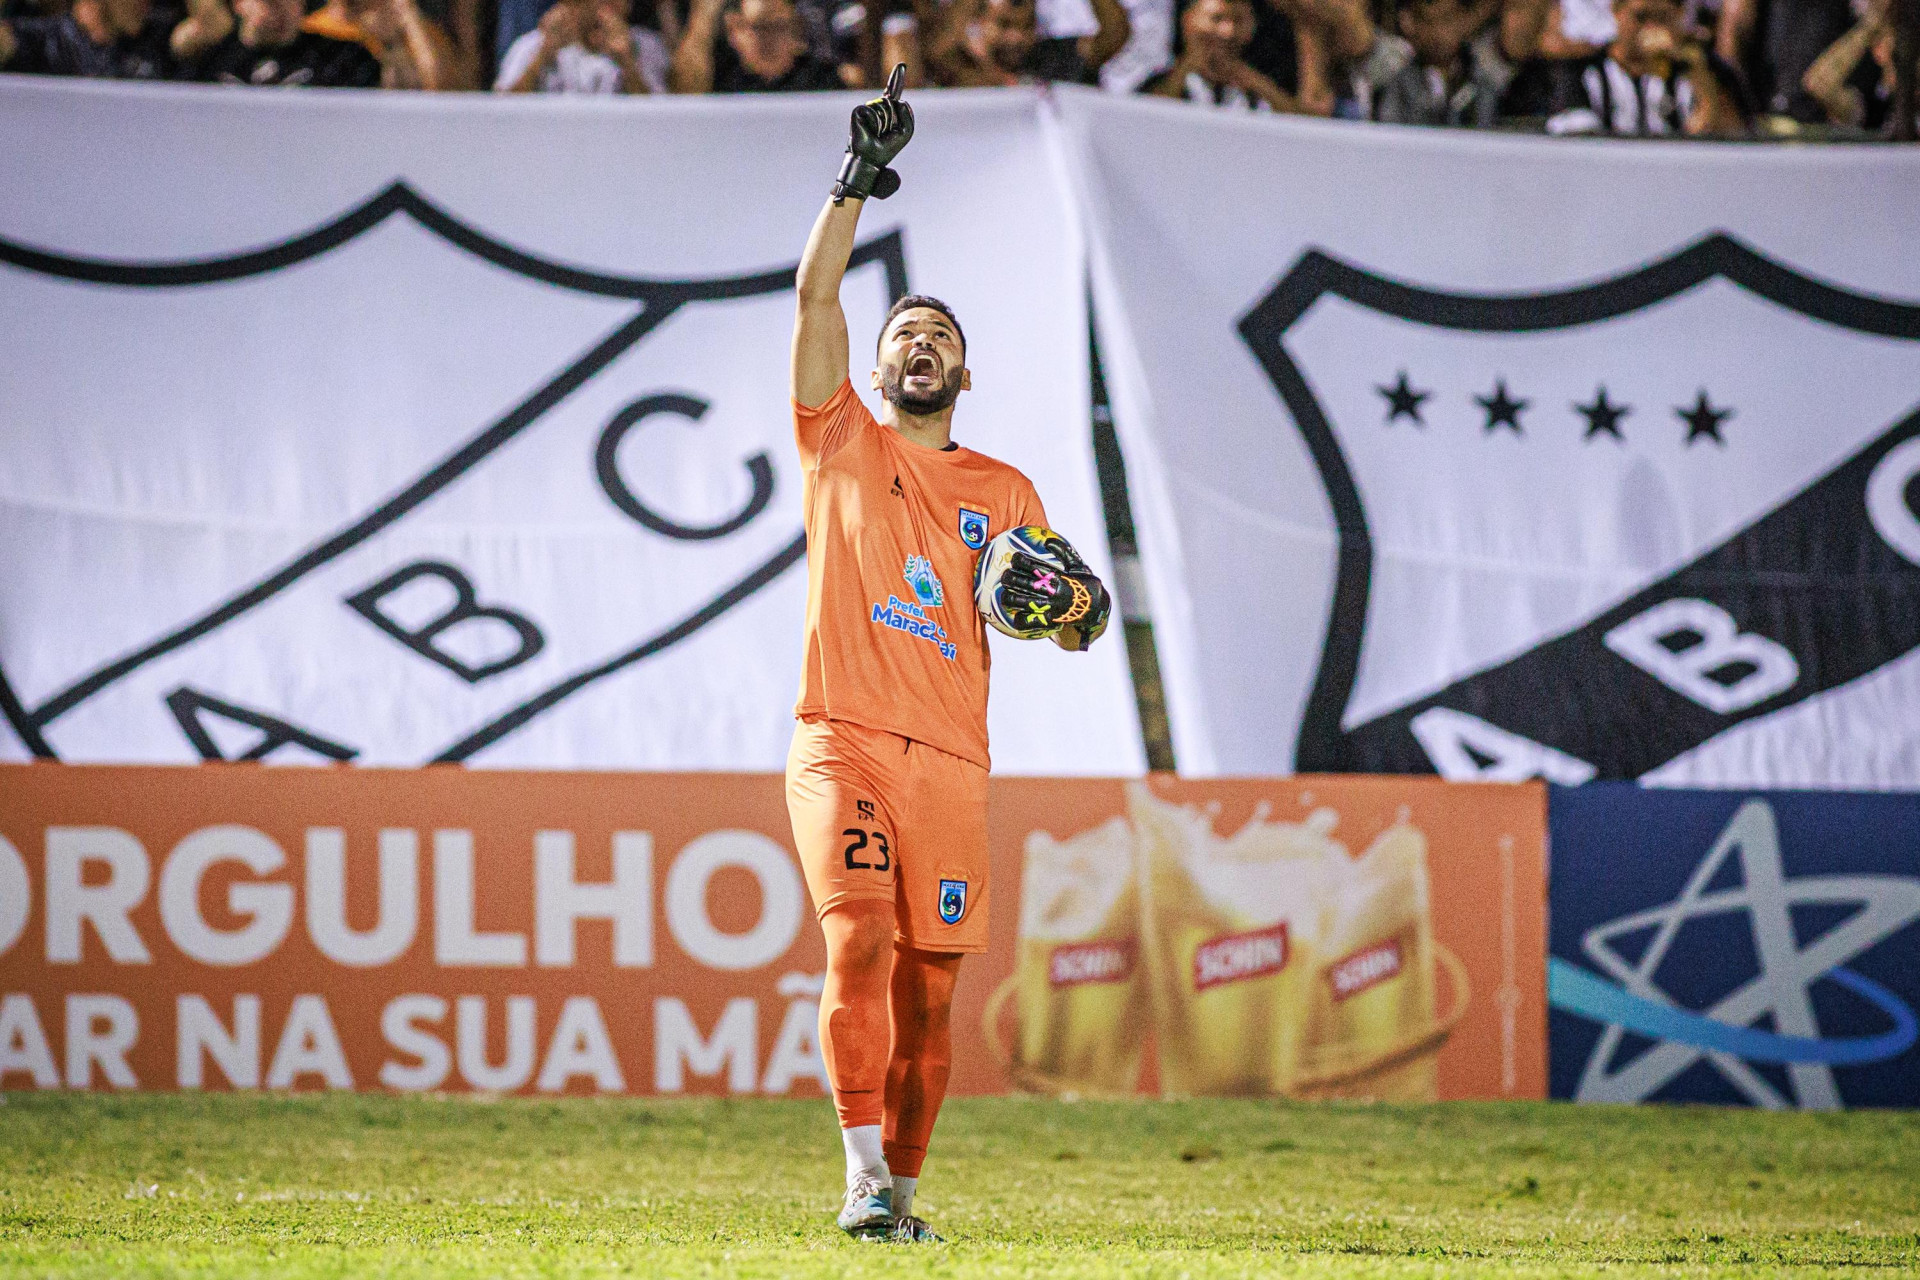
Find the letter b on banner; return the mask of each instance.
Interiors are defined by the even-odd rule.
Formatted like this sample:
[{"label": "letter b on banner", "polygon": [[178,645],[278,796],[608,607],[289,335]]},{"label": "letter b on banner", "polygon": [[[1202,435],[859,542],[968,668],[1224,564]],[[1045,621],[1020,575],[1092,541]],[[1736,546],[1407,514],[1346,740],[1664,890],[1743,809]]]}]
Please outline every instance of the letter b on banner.
[{"label": "letter b on banner", "polygon": [[[474,585],[460,569],[437,561],[420,561],[402,568],[345,600],[348,606],[402,644],[472,684],[532,660],[544,646],[544,636],[530,619],[510,609],[479,605]],[[425,599],[437,594],[430,581],[452,591],[451,601],[440,603],[440,613],[422,617]],[[512,642],[511,650],[499,646],[502,639]]]},{"label": "letter b on banner", "polygon": [[1799,664],[1785,647],[1766,637],[1740,631],[1733,616],[1706,600],[1683,598],[1662,602],[1608,631],[1603,639],[1607,647],[1687,698],[1720,715],[1730,715],[1756,705],[1793,687],[1799,676]]}]

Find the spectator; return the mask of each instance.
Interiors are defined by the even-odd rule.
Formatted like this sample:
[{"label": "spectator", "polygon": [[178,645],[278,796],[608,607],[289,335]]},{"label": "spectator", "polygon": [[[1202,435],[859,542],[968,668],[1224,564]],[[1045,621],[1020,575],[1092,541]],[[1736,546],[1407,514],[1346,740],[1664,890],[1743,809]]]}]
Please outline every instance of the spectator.
[{"label": "spectator", "polygon": [[320,9],[309,15],[301,25],[304,32],[361,44],[377,57],[382,65],[382,86],[391,89],[417,89],[433,91],[471,88],[464,63],[444,28],[423,13],[416,0],[330,0]]},{"label": "spectator", "polygon": [[1174,17],[1172,0],[1122,0],[1128,17],[1131,38],[1115,55],[1104,63],[1099,73],[1100,85],[1111,92],[1127,94],[1138,90],[1172,60]]},{"label": "spectator", "polygon": [[1496,122],[1501,100],[1522,62],[1535,55],[1548,15],[1546,0],[1466,0],[1411,0],[1398,13],[1398,25],[1405,42],[1404,51],[1375,34],[1367,43],[1369,53],[1354,70],[1351,79],[1355,116],[1392,123],[1490,127]]},{"label": "spectator", "polygon": [[1812,123],[1825,119],[1825,109],[1803,87],[1803,76],[1820,54],[1855,25],[1849,0],[1727,0],[1715,36],[1714,49],[1727,65],[1739,69],[1762,111]]},{"label": "spectator", "polygon": [[174,61],[168,41],[177,16],[155,12],[148,0],[75,0],[69,12],[0,20],[0,69],[15,72],[100,78],[157,79],[174,75]]},{"label": "spectator", "polygon": [[1718,134],[1742,131],[1746,122],[1736,73],[1699,42],[1681,31],[1681,9],[1676,0],[1615,0],[1613,11],[1617,33],[1602,55],[1561,64],[1557,110],[1546,122],[1550,134],[1602,132],[1627,135]]},{"label": "spectator", "polygon": [[1296,112],[1302,109],[1297,99],[1277,84],[1272,77],[1247,63],[1244,54],[1254,35],[1256,19],[1251,0],[1191,0],[1178,16],[1175,62],[1170,68],[1147,84],[1145,92],[1224,108],[1262,112]]},{"label": "spectator", "polygon": [[1802,87],[1808,96],[1820,104],[1831,122],[1878,132],[1890,124],[1894,108],[1896,36],[1889,18],[1889,0],[1874,0],[1863,18],[1818,57],[1803,76]]},{"label": "spectator", "polygon": [[[671,84],[676,93],[735,93],[841,89],[849,86],[835,66],[812,53],[802,36],[798,15],[791,0],[695,0],[672,65]],[[721,34],[730,57],[720,57]]]},{"label": "spectator", "polygon": [[1035,0],[955,0],[949,8],[943,30],[927,57],[940,84],[962,87],[1000,86],[1037,81],[1094,82],[1101,68],[1127,43],[1132,33],[1129,16],[1118,0],[1095,0],[1092,6],[1098,29],[1090,36],[1040,39]]},{"label": "spectator", "polygon": [[1302,112],[1326,116],[1332,113],[1335,98],[1328,72],[1325,28],[1304,10],[1299,0],[1253,0],[1254,33],[1242,56],[1247,63],[1297,99]]},{"label": "spectator", "polygon": [[188,18],[174,31],[172,43],[175,55],[193,66],[193,79],[229,84],[290,87],[294,86],[376,88],[382,81],[381,62],[363,45],[301,30],[305,15],[302,0],[236,0],[229,16],[223,0],[190,0]]},{"label": "spectator", "polygon": [[630,26],[617,0],[558,0],[541,18],[538,27],[517,39],[503,57],[494,89],[507,92],[615,94],[665,92],[669,59],[667,49],[659,34],[646,28]]}]

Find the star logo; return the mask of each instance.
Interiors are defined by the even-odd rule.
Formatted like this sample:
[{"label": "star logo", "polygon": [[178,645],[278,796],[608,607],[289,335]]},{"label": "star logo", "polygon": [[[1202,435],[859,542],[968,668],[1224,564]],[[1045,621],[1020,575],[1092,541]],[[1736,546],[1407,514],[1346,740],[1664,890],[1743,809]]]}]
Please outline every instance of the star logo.
[{"label": "star logo", "polygon": [[1388,402],[1387,424],[1390,425],[1404,416],[1411,419],[1417,427],[1425,424],[1420,412],[1420,404],[1431,396],[1432,392],[1415,390],[1410,386],[1408,372],[1403,368],[1398,373],[1397,381],[1393,386],[1380,385],[1375,388]]},{"label": "star logo", "polygon": [[1631,413],[1631,406],[1611,404],[1605,386],[1600,385],[1591,404],[1573,404],[1573,408],[1588,420],[1584,438],[1591,441],[1595,436],[1603,433],[1611,435],[1615,440],[1625,441],[1618,425],[1620,420]]},{"label": "star logo", "polygon": [[[1897,994],[1842,965],[1920,918],[1920,880],[1890,875],[1785,876],[1775,813],[1768,801],[1755,798],[1741,805],[1673,901],[1598,925],[1581,936],[1581,950],[1605,976],[1554,957],[1549,964],[1549,1000],[1553,1006],[1605,1025],[1586,1063],[1574,1097],[1594,1101],[1638,1101],[1648,1097],[1703,1060],[1756,1106],[1830,1108],[1842,1105],[1832,1068],[1883,1061],[1906,1052],[1916,1040],[1915,1013]],[[1701,1009],[1690,1009],[1677,994],[1660,986],[1663,961],[1689,924],[1744,914],[1759,972]],[[1825,981],[1876,1007],[1888,1029],[1862,1036],[1823,1039],[1812,992]],[[1795,910],[1851,909],[1839,923],[1803,941]],[[1659,1041],[1621,1064],[1614,1061],[1628,1032]],[[1789,1099],[1752,1064],[1782,1065],[1793,1096]]]},{"label": "star logo", "polygon": [[1489,434],[1501,426],[1509,427],[1516,435],[1523,434],[1518,415],[1531,403],[1524,398],[1517,400],[1510,398],[1504,378],[1496,379],[1495,393],[1490,397],[1474,396],[1475,401],[1488,413],[1485,429]]},{"label": "star logo", "polygon": [[1686,442],[1690,447],[1697,439],[1706,438],[1723,447],[1726,442],[1720,433],[1721,424],[1733,416],[1733,410],[1726,408],[1715,409],[1712,405],[1706,391],[1703,387],[1698,393],[1694,404],[1687,408],[1675,407],[1674,412],[1688,426]]}]

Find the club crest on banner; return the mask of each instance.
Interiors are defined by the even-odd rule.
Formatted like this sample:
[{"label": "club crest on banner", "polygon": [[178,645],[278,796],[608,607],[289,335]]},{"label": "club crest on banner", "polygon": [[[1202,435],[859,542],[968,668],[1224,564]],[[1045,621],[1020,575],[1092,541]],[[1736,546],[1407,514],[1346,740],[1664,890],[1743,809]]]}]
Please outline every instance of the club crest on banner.
[{"label": "club crest on banner", "polygon": [[[1920,649],[1920,335],[1920,306],[1846,292],[1719,234],[1612,278],[1556,293],[1489,295],[1441,292],[1389,279],[1316,250],[1305,253],[1239,325],[1306,443],[1333,512],[1340,545],[1324,643],[1294,752],[1299,771],[1432,772],[1459,779],[1626,779],[1699,759],[1725,731],[1843,687]],[[1370,376],[1353,376],[1354,351],[1378,353]]]},{"label": "club crest on banner", "polygon": [[[326,458],[305,468],[320,495],[252,543],[212,541],[221,554],[189,554],[185,534],[163,550],[196,570],[158,578],[147,599],[82,581],[69,586],[99,596],[100,624],[72,651],[42,649],[0,673],[0,712],[33,756],[51,759],[139,743],[156,758],[463,762],[560,717],[582,715],[610,687],[792,582],[806,546],[791,505],[797,489],[784,428],[761,428],[740,367],[708,372],[700,351],[784,351],[791,309],[761,304],[794,290],[795,266],[691,280],[614,275],[558,263],[474,227],[400,182],[322,225],[261,249],[179,263],[71,258],[0,240],[11,284],[113,326],[139,305],[175,307],[184,331],[224,332],[247,307],[374,316],[323,358],[362,359],[372,409],[343,376],[312,383],[339,404],[304,395],[259,430],[286,436],[280,470],[290,475],[318,432],[304,413],[329,426],[324,446],[352,458],[333,492]],[[849,304],[879,314],[909,287],[897,230],[858,245],[849,268]],[[783,359],[768,356],[755,385],[784,386]],[[399,404],[418,385],[442,386],[429,404]],[[418,286],[396,304],[381,283],[397,278]],[[404,433],[385,418],[397,411],[411,415]]]}]

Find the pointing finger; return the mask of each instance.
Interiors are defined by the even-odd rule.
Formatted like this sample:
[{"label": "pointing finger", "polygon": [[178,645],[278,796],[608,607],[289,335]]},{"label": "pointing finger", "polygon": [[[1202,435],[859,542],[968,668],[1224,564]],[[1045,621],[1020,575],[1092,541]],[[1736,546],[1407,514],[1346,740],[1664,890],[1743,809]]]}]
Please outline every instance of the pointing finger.
[{"label": "pointing finger", "polygon": [[896,103],[900,101],[904,85],[904,80],[906,69],[905,62],[896,64],[889,76],[883,95],[886,99]]}]

